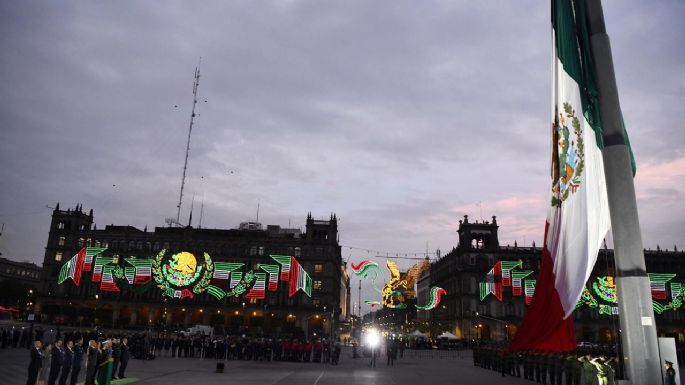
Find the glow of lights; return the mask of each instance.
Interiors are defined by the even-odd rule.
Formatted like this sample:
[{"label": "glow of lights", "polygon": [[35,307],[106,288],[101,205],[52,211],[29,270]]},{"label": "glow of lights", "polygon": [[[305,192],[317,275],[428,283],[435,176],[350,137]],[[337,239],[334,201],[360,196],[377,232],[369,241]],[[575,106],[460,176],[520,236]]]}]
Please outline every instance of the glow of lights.
[{"label": "glow of lights", "polygon": [[101,291],[112,292],[120,292],[120,285],[145,286],[151,282],[161,290],[163,297],[179,299],[193,298],[197,295],[207,293],[219,300],[229,297],[242,297],[252,299],[266,299],[266,291],[277,291],[279,279],[288,282],[290,298],[301,290],[310,298],[313,284],[311,278],[294,256],[269,255],[277,264],[258,264],[256,271],[249,270],[243,274],[244,263],[214,262],[208,253],[203,253],[202,257],[197,257],[186,250],[167,256],[166,249],[161,250],[154,258],[140,258],[132,257],[120,259],[116,256],[107,256],[103,254],[108,248],[92,247],[84,247],[62,266],[57,280],[59,285],[70,279],[79,287],[83,273],[91,272],[91,282],[98,283]]},{"label": "glow of lights", "polygon": [[366,336],[366,340],[367,344],[373,348],[377,347],[379,345],[380,341],[380,337],[378,333],[375,329],[370,329],[367,334]]},{"label": "glow of lights", "polygon": [[255,316],[258,314],[255,312],[253,312],[252,315]]},{"label": "glow of lights", "polygon": [[236,315],[240,314],[238,313],[240,312],[236,310],[234,313]]}]

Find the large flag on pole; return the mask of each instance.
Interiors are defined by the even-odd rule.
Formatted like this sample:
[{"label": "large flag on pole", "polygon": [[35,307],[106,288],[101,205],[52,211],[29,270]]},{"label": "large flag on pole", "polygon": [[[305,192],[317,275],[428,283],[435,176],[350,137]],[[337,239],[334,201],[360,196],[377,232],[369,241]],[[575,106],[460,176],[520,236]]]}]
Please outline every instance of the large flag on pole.
[{"label": "large flag on pole", "polygon": [[534,296],[525,318],[510,346],[511,350],[538,350],[556,352],[573,350],[576,346],[572,315],[595,263],[598,251],[610,226],[610,221],[602,153],[602,140],[599,116],[598,94],[595,85],[583,0],[552,0],[553,50],[553,113],[551,136],[551,176],[543,252]]}]

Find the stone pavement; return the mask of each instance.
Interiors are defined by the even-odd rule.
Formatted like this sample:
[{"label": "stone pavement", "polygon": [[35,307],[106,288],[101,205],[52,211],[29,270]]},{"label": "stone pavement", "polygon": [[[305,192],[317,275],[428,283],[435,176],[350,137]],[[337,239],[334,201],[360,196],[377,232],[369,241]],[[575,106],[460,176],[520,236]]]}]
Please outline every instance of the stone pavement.
[{"label": "stone pavement", "polygon": [[[127,377],[135,377],[141,379],[135,385],[168,385],[187,384],[198,385],[229,384],[252,385],[442,385],[477,384],[499,385],[510,384],[536,384],[519,378],[503,377],[494,371],[473,367],[471,352],[436,352],[422,351],[412,354],[405,352],[405,358],[397,360],[394,367],[387,367],[385,357],[379,357],[376,369],[369,367],[369,358],[351,359],[351,349],[344,348],[340,365],[335,366],[318,363],[268,362],[254,361],[225,361],[225,373],[215,373],[216,361],[212,359],[160,358],[151,361],[131,360],[127,372]],[[0,385],[24,385],[27,377],[28,351],[23,349],[0,349]]]},{"label": "stone pavement", "polygon": [[[150,361],[130,360],[126,376],[141,379],[135,384],[146,385],[192,384],[197,385],[228,384],[253,385],[367,385],[376,384],[380,385],[469,384],[532,384],[519,378],[502,377],[495,372],[474,367],[472,363],[470,352],[463,352],[460,358],[456,353],[449,356],[423,354],[418,357],[406,357],[396,362],[394,367],[387,367],[385,357],[379,357],[376,369],[369,368],[369,358],[359,359],[351,359],[351,349],[343,349],[340,365],[336,366],[314,363],[268,362],[244,361],[225,361],[225,373],[215,373],[216,361],[212,359],[160,358]],[[8,349],[0,351],[0,385],[18,385],[25,384],[27,376],[28,351],[23,349]]]}]

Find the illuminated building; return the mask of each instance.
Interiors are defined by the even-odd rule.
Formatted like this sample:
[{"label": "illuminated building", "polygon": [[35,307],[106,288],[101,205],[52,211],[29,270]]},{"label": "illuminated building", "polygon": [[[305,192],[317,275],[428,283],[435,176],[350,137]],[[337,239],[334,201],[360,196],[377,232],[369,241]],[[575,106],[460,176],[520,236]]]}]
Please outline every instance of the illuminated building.
[{"label": "illuminated building", "polygon": [[[459,223],[458,233],[459,239],[456,247],[431,265],[430,271],[425,273],[418,282],[418,301],[423,300],[429,286],[435,285],[445,288],[447,295],[443,297],[439,307],[419,316],[419,321],[431,321],[435,328],[435,332],[449,331],[464,339],[482,339],[505,340],[511,338],[525,315],[527,304],[533,294],[542,248],[534,246],[500,245],[498,238],[498,224],[495,216],[491,221],[471,222],[467,215]],[[682,301],[685,295],[685,253],[676,249],[671,251],[658,249],[645,251],[646,268],[650,276],[658,335],[675,337],[679,344],[685,344],[685,308]],[[587,285],[588,291],[574,313],[577,341],[609,343],[615,340],[618,323],[613,286],[614,269],[613,251],[603,247],[600,251],[591,277]]]},{"label": "illuminated building", "polygon": [[[335,324],[347,314],[349,297],[341,297],[346,277],[341,272],[342,261],[337,236],[337,216],[331,215],[329,220],[317,220],[308,215],[305,232],[268,224],[265,229],[257,222],[242,223],[237,229],[215,229],[187,227],[156,227],[153,231],[127,226],[108,225],[98,229],[94,223],[92,210],[86,214],[79,205],[75,209],[61,210],[58,205],[53,212],[44,260],[37,310],[44,321],[89,326],[94,323],[105,326],[174,328],[195,324],[222,325],[230,332],[265,333],[306,333],[335,330]],[[288,283],[277,279],[268,290],[262,289],[264,300],[244,296],[220,296],[207,292],[181,297],[158,289],[154,283],[139,285],[119,285],[119,292],[94,281],[95,267],[89,267],[78,284],[70,283],[58,284],[61,268],[83,248],[106,248],[101,255],[117,270],[131,269],[129,261],[154,259],[163,250],[182,266],[178,268],[194,272],[205,260],[202,256],[207,252],[215,266],[239,264],[247,271],[257,270],[260,266],[275,262],[271,255],[294,256],[311,280],[307,287],[310,295],[289,293]],[[151,275],[147,264],[147,280]],[[183,285],[178,279],[174,284]]]}]

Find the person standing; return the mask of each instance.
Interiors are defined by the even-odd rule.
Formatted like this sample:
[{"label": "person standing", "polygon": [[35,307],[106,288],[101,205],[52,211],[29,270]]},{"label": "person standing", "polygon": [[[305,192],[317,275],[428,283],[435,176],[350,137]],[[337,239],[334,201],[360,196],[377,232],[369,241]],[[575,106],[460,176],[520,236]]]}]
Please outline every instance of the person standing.
[{"label": "person standing", "polygon": [[111,384],[112,376],[112,365],[113,361],[112,354],[112,344],[111,340],[108,340],[103,343],[102,353],[99,361],[98,378],[98,385],[107,385]]},{"label": "person standing", "polygon": [[50,372],[47,385],[54,385],[58,378],[63,362],[62,341],[58,339],[55,343],[54,347],[51,354],[51,361]]},{"label": "person standing", "polygon": [[676,385],[675,379],[676,373],[674,367],[673,369],[673,364],[671,361],[665,360],[665,368],[666,368],[664,381],[664,385]]},{"label": "person standing", "polygon": [[42,366],[42,356],[41,345],[42,345],[40,341],[34,341],[34,347],[30,351],[30,362],[28,368],[28,372],[27,385],[35,385],[38,377],[38,374]]},{"label": "person standing", "polygon": [[38,380],[37,385],[46,385],[49,377],[49,372],[51,365],[51,355],[53,347],[51,343],[47,343],[47,344],[43,346],[42,355],[42,362],[40,371],[38,375]]},{"label": "person standing", "polygon": [[121,339],[120,356],[120,365],[118,373],[118,378],[120,379],[127,378],[124,376],[128,361],[130,357],[128,344],[128,339],[125,337]]},{"label": "person standing", "polygon": [[[112,339],[112,356],[113,360],[112,369],[112,379],[116,379],[116,372],[118,368],[120,360],[120,351],[119,340],[117,339]],[[158,337],[157,341],[162,341]],[[159,349],[158,352],[162,349]]]},{"label": "person standing", "polygon": [[66,341],[66,348],[64,349],[64,353],[59,385],[66,385],[67,380],[71,370],[73,359],[73,341]]},{"label": "person standing", "polygon": [[394,366],[394,360],[395,362],[394,355],[394,346],[393,341],[389,340],[386,343],[386,351],[387,361],[386,366]]},{"label": "person standing", "polygon": [[84,352],[82,345],[83,339],[79,338],[74,346],[73,350],[73,354],[72,371],[70,385],[76,385],[78,381],[78,377],[81,369]]},{"label": "person standing", "polygon": [[609,372],[610,368],[605,357],[597,357],[589,361],[595,366],[597,375],[598,385],[608,385]]},{"label": "person standing", "polygon": [[98,349],[96,341],[90,339],[89,344],[87,351],[86,364],[86,374],[85,385],[94,385],[96,374],[97,369],[98,353]]}]

